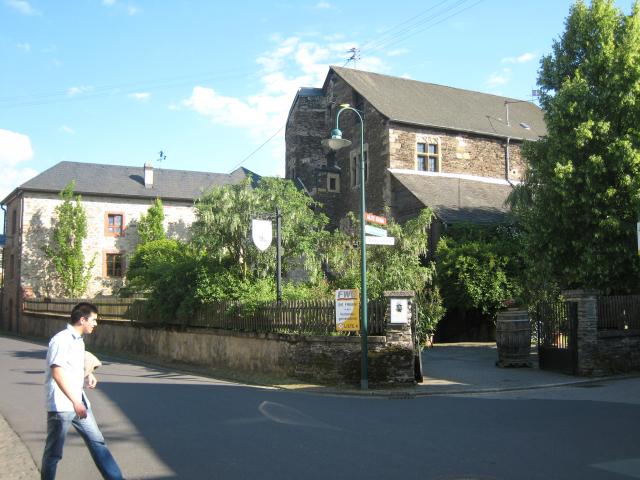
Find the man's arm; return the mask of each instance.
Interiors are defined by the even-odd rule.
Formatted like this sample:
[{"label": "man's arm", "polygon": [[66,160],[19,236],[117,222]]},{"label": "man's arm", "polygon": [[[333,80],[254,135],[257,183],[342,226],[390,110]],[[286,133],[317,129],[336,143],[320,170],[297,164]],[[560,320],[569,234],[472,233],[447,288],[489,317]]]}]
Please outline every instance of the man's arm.
[{"label": "man's arm", "polygon": [[64,370],[57,365],[51,365],[51,371],[52,377],[58,386],[68,399],[72,402],[76,415],[80,418],[86,418],[87,414],[86,408],[81,399],[75,398],[69,386]]}]

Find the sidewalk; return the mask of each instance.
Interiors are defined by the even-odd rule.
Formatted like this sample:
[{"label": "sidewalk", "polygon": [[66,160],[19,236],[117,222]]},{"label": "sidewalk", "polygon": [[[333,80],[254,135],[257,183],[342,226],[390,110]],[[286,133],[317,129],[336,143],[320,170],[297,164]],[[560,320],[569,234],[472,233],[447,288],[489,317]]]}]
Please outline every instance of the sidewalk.
[{"label": "sidewalk", "polygon": [[0,472],[0,479],[13,480],[36,480],[40,478],[40,474],[29,452],[23,442],[11,428],[2,415],[0,413],[0,464],[3,468]]}]

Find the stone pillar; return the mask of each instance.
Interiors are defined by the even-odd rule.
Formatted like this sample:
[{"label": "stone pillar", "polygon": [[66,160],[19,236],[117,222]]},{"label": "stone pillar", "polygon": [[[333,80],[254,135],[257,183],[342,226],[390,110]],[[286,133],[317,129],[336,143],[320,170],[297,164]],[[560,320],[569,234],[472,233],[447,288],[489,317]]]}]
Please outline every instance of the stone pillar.
[{"label": "stone pillar", "polygon": [[580,290],[571,290],[563,291],[562,294],[566,300],[577,303],[577,315],[578,319],[577,332],[577,356],[578,360],[577,371],[578,375],[585,376],[590,376],[598,373],[596,363],[596,359],[598,348],[598,334],[597,299],[599,292],[595,290],[586,289]]},{"label": "stone pillar", "polygon": [[385,291],[384,296],[387,302],[385,317],[385,329],[386,341],[385,346],[388,377],[394,384],[415,384],[415,347],[412,329],[412,318],[415,294],[413,291]]}]

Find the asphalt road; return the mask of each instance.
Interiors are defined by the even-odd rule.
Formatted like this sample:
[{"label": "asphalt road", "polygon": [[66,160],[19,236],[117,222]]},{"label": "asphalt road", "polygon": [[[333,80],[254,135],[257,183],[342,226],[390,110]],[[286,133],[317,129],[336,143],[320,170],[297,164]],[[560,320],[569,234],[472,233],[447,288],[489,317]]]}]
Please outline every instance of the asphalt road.
[{"label": "asphalt road", "polygon": [[[389,479],[591,479],[614,480],[640,478],[640,379],[605,381],[599,384],[526,391],[391,399],[311,394],[255,388],[126,363],[108,362],[98,370],[99,388],[89,393],[97,419],[114,454],[128,479]],[[45,431],[43,391],[44,345],[0,336],[0,411],[26,444],[39,465]],[[67,480],[100,478],[84,446],[75,431],[69,435],[58,477]]]}]

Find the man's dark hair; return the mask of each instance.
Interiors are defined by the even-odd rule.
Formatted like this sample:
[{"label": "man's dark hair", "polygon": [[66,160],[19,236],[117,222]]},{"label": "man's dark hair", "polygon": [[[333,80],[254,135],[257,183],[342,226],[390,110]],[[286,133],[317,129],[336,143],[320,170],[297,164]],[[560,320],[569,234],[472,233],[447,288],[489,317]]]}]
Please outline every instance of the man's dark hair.
[{"label": "man's dark hair", "polygon": [[91,303],[85,302],[81,302],[74,306],[71,313],[69,322],[72,326],[80,322],[81,318],[89,318],[92,313],[98,314],[98,310],[97,306]]}]

